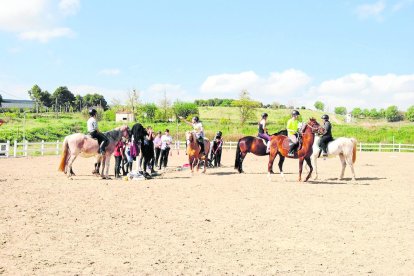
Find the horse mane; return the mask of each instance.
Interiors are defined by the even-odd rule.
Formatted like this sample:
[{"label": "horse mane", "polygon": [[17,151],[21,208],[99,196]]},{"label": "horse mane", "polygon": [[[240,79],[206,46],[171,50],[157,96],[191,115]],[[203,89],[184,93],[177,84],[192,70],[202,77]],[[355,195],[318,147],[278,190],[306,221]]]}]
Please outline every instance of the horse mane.
[{"label": "horse mane", "polygon": [[119,139],[120,137],[118,136],[122,135],[122,127],[117,127],[119,128],[116,128],[112,130],[105,132],[104,131],[105,136],[109,138],[114,141],[120,140]]},{"label": "horse mane", "polygon": [[139,140],[143,142],[144,136],[148,134],[146,130],[144,128],[140,123],[135,123],[137,124],[134,124],[131,130],[132,135],[134,138],[135,143],[139,141]]},{"label": "horse mane", "polygon": [[282,135],[287,136],[288,134],[287,129],[283,129],[279,131],[271,135],[271,136],[275,136]]}]

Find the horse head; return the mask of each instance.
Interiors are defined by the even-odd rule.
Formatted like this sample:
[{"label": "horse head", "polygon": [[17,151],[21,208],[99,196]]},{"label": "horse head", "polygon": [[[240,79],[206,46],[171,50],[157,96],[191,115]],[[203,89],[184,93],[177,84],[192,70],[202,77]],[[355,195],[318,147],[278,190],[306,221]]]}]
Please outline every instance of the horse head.
[{"label": "horse head", "polygon": [[191,131],[186,131],[185,137],[186,135],[186,140],[188,140],[191,144],[194,140],[193,132]]},{"label": "horse head", "polygon": [[143,141],[145,136],[149,134],[147,133],[146,129],[139,123],[135,123],[137,124],[134,124],[131,130],[131,133],[133,137],[135,142],[141,141],[142,143]]},{"label": "horse head", "polygon": [[321,127],[318,122],[317,122],[315,118],[311,117],[307,123],[302,127],[302,133],[306,133],[306,132],[314,134],[319,132]]},{"label": "horse head", "polygon": [[129,139],[130,135],[131,137],[131,132],[128,126],[126,125],[124,125],[119,128],[122,133],[122,136],[128,139]]}]

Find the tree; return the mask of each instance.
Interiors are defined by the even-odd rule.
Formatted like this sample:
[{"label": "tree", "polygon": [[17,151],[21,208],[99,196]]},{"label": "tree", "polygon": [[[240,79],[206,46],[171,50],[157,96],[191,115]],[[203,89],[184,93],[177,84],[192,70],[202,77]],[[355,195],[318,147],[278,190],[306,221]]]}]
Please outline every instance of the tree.
[{"label": "tree", "polygon": [[69,89],[65,86],[61,86],[56,89],[52,96],[52,100],[55,106],[55,110],[57,111],[63,107],[64,107],[66,111],[69,111],[69,108],[74,106],[73,105],[75,100],[75,97],[72,92],[68,90]]},{"label": "tree", "polygon": [[325,106],[324,103],[323,103],[320,101],[316,101],[314,105],[317,110],[324,111]]},{"label": "tree", "polygon": [[134,89],[131,91],[127,92],[127,105],[131,110],[134,115],[137,110],[140,103],[139,100],[139,91],[138,91]]},{"label": "tree", "polygon": [[360,117],[362,113],[362,109],[360,108],[354,108],[351,112],[351,113],[353,117],[358,118]]},{"label": "tree", "polygon": [[232,105],[239,108],[241,125],[244,125],[246,121],[254,116],[254,109],[260,107],[260,103],[251,99],[247,90],[243,90],[240,94],[238,100],[233,100]]},{"label": "tree", "polygon": [[1,93],[0,96],[0,108],[2,105],[3,99]]},{"label": "tree", "polygon": [[[412,106],[411,106],[408,108],[406,113],[405,114],[406,119],[410,121],[410,122],[414,122],[414,105]],[[1,96],[0,94],[0,98],[1,100]]]},{"label": "tree", "polygon": [[336,113],[334,114],[342,115],[346,115],[347,111],[346,107],[335,107],[334,112]]},{"label": "tree", "polygon": [[380,118],[380,113],[374,108],[372,108],[369,112],[369,117],[376,119]]},{"label": "tree", "polygon": [[190,115],[198,115],[199,113],[198,107],[195,103],[185,102],[181,102],[177,100],[173,105],[172,108],[176,117],[182,117],[186,118]]},{"label": "tree", "polygon": [[397,106],[389,106],[385,111],[385,118],[386,118],[388,122],[394,122],[402,120],[398,110]]},{"label": "tree", "polygon": [[77,96],[76,94],[74,103],[75,109],[75,110],[80,112],[81,111],[82,111],[83,100],[82,96],[78,95]]},{"label": "tree", "polygon": [[99,106],[105,110],[109,109],[108,108],[108,106],[107,102],[103,96],[99,94],[95,93],[93,94],[86,94],[86,95],[82,97],[83,105],[88,107]]},{"label": "tree", "polygon": [[51,96],[49,92],[47,91],[42,91],[42,90],[38,85],[34,85],[28,92],[29,95],[32,100],[35,101],[37,109],[36,110],[38,113],[42,108],[43,106],[50,107],[52,103],[51,102]]},{"label": "tree", "polygon": [[167,98],[166,91],[164,91],[164,93],[163,98],[159,100],[159,106],[162,111],[163,111],[162,115],[162,119],[163,121],[167,121],[168,117],[168,110],[170,109],[171,105],[171,101]]},{"label": "tree", "polygon": [[155,115],[157,110],[157,106],[153,103],[149,103],[141,106],[140,109],[142,112],[143,117],[151,122],[155,119]]}]

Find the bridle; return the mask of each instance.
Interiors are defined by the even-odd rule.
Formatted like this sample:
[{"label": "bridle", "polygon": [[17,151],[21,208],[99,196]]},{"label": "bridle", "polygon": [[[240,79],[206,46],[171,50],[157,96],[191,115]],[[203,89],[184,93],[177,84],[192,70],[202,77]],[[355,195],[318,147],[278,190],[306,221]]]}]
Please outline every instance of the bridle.
[{"label": "bridle", "polygon": [[303,126],[302,132],[301,130],[302,134],[304,134],[306,128],[308,127],[310,128],[312,133],[314,134],[318,132],[319,132],[319,131],[321,127],[315,120],[316,126],[314,125],[312,125],[308,123],[307,122],[304,128]]}]

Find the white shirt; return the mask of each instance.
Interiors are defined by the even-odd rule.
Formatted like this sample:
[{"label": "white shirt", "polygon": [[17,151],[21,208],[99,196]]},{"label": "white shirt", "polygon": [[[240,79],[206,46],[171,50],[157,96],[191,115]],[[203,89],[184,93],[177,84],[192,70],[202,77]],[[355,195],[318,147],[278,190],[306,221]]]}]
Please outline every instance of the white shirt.
[{"label": "white shirt", "polygon": [[89,133],[90,133],[98,129],[98,125],[96,119],[94,117],[90,117],[87,122],[87,129]]},{"label": "white shirt", "polygon": [[163,150],[170,146],[170,145],[172,142],[172,137],[169,135],[164,135],[166,134],[162,135],[161,140],[161,150]]},{"label": "white shirt", "polygon": [[197,122],[199,123],[193,123],[193,128],[196,134],[197,138],[204,137],[204,133],[202,124],[200,123],[202,122]]}]

